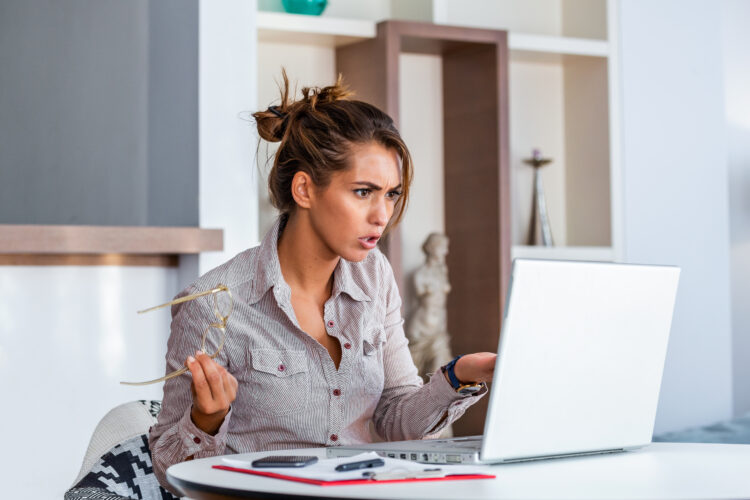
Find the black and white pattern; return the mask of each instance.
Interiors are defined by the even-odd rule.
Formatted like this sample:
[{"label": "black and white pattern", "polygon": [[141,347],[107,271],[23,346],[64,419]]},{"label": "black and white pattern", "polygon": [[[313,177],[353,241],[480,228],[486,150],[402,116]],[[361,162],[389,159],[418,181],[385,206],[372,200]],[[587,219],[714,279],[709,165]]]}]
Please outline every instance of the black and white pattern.
[{"label": "black and white pattern", "polygon": [[[171,500],[176,498],[160,486],[154,474],[147,434],[141,434],[116,445],[101,457],[78,483],[65,494],[65,500],[120,500],[124,499],[151,500]],[[161,409],[161,400],[138,400],[155,422]]]},{"label": "black and white pattern", "polygon": [[104,489],[96,487],[91,487],[79,488],[75,487],[65,493],[65,500],[119,500],[127,498],[112,493]]},{"label": "black and white pattern", "polygon": [[155,420],[158,416],[161,409],[161,400],[139,400],[139,402],[143,404],[152,416],[153,416]]},{"label": "black and white pattern", "polygon": [[154,473],[148,443],[148,435],[142,434],[119,444],[113,448],[100,459],[83,479],[65,494],[65,500],[108,500],[112,499],[163,500],[173,500],[177,498],[161,487]]}]

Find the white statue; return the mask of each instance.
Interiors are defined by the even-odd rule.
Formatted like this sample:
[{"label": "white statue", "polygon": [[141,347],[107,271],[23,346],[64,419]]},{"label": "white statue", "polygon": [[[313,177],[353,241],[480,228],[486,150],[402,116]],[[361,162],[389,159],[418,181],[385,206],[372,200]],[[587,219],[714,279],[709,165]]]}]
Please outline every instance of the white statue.
[{"label": "white statue", "polygon": [[412,356],[421,376],[425,377],[429,374],[439,371],[441,366],[451,360],[450,339],[447,329],[446,309],[447,295],[451,289],[448,279],[448,272],[445,260],[448,250],[449,239],[445,235],[438,233],[430,233],[422,247],[427,261],[415,272],[414,281],[418,304],[410,320],[407,333],[409,338]]}]

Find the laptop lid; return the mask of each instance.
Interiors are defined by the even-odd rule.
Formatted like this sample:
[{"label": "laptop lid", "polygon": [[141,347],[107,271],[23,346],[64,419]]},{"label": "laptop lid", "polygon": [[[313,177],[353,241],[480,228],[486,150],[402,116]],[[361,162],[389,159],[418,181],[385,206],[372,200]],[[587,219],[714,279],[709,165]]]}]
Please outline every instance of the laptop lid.
[{"label": "laptop lid", "polygon": [[510,289],[503,322],[480,459],[492,462],[639,447],[651,442],[659,392],[680,271],[677,267],[516,259],[513,264]]}]

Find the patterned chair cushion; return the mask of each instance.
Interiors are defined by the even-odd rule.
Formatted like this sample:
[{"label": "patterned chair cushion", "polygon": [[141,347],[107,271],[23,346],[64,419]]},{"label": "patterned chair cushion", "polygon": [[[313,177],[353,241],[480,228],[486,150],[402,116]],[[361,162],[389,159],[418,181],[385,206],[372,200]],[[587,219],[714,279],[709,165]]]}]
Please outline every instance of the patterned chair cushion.
[{"label": "patterned chair cushion", "polygon": [[[149,500],[176,500],[173,495],[161,487],[154,474],[148,442],[148,433],[143,433],[124,440],[105,452],[65,495],[65,500],[116,500],[126,499]],[[161,406],[160,401],[138,401],[144,405],[155,421]],[[101,427],[107,417],[105,417],[95,433],[102,432]]]}]

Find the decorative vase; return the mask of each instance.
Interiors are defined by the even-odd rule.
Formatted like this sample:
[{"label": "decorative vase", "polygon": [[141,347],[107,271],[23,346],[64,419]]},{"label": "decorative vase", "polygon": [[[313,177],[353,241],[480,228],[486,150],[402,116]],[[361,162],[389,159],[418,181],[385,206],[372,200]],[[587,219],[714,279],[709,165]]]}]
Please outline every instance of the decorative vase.
[{"label": "decorative vase", "polygon": [[327,5],[327,0],[282,0],[283,7],[288,13],[310,15],[320,15],[325,9]]},{"label": "decorative vase", "polygon": [[534,167],[534,184],[532,206],[532,213],[527,240],[527,244],[533,245],[554,246],[548,215],[541,173],[541,167],[552,162],[552,159],[548,159],[542,158],[541,153],[539,149],[534,149],[532,153],[532,158],[526,159],[523,162]]}]

